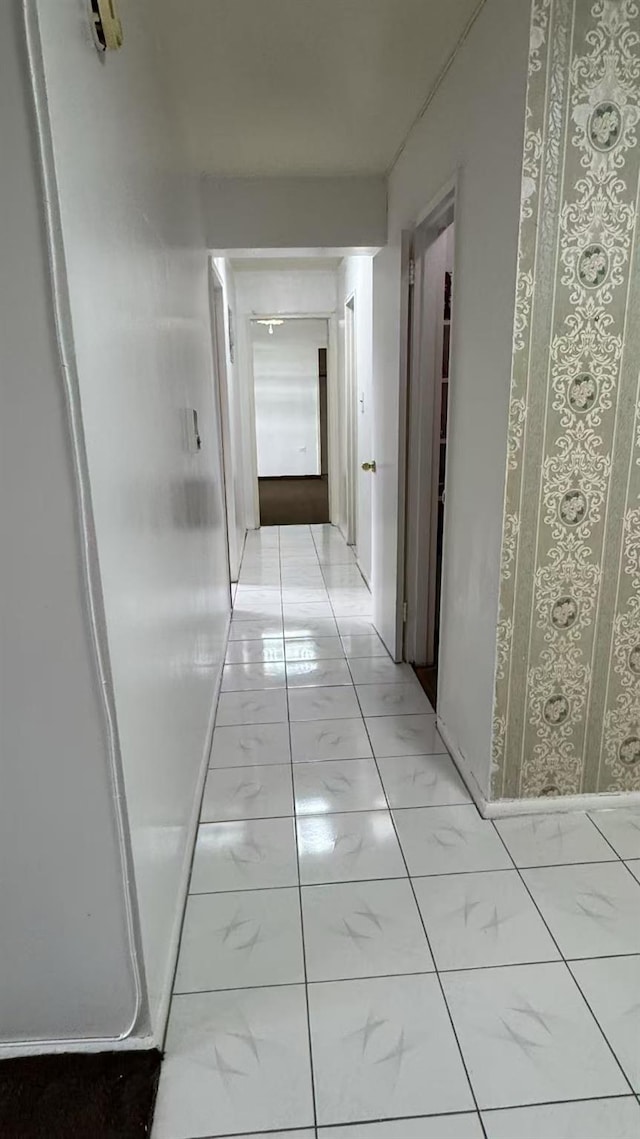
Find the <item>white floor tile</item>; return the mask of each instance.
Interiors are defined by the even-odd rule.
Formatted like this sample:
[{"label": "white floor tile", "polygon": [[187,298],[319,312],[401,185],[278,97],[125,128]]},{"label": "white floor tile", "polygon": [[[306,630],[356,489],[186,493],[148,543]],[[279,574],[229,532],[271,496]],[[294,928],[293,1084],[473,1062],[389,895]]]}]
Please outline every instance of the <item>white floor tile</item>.
[{"label": "white floor tile", "polygon": [[246,1131],[313,1126],[313,1113],[304,986],[281,987],[179,996],[173,999],[155,1116],[154,1139],[197,1139]]},{"label": "white floor tile", "polygon": [[441,754],[447,750],[437,730],[435,715],[401,715],[399,716],[379,716],[367,718],[367,726],[375,756],[402,756],[420,754]]},{"label": "white floor tile", "polygon": [[257,889],[297,885],[298,880],[296,860],[294,823],[292,819],[269,819],[221,823],[203,824],[199,827],[190,886],[190,893],[198,893]]},{"label": "white floor tile", "polygon": [[496,825],[517,866],[521,867],[615,860],[615,853],[583,812],[566,814],[536,815],[515,817],[496,821]]},{"label": "white floor tile", "polygon": [[342,616],[337,618],[337,623],[340,635],[372,635],[376,634],[376,630],[370,619],[356,616]]},{"label": "white floor tile", "polygon": [[626,862],[626,865],[629,870],[640,883],[640,858],[635,860],[630,860]]},{"label": "white floor tile", "polygon": [[215,768],[288,763],[290,758],[289,725],[284,723],[215,727],[209,767]]},{"label": "white floor tile", "polygon": [[292,757],[294,763],[330,760],[368,758],[372,755],[370,744],[363,718],[358,717],[335,720],[304,721],[290,724]]},{"label": "white floor tile", "polygon": [[316,981],[434,971],[433,963],[416,903],[408,880],[388,880],[304,887],[302,892],[306,962],[309,981]]},{"label": "white floor tile", "polygon": [[405,715],[410,714],[433,714],[431,706],[426,696],[417,683],[403,683],[377,684],[357,684],[356,691],[364,718],[372,717]]},{"label": "white floor tile", "polygon": [[264,662],[280,662],[285,661],[284,642],[282,638],[251,641],[244,640],[229,642],[227,648],[225,662],[229,664],[244,664]]},{"label": "white floor tile", "polygon": [[332,606],[335,617],[344,617],[361,616],[367,618],[372,616],[373,606],[372,599],[367,590],[366,596],[359,600],[353,599],[332,599]]},{"label": "white floor tile", "polygon": [[391,807],[412,807],[462,804],[471,802],[471,798],[463,784],[449,755],[382,757],[377,760],[384,787]]},{"label": "white floor tile", "polygon": [[483,1134],[477,1113],[458,1114],[434,1116],[351,1125],[340,1127],[321,1128],[318,1132],[318,1139],[483,1139]]},{"label": "white floor tile", "polygon": [[480,1109],[506,1107],[589,1097],[625,1094],[628,1086],[598,1027],[564,963],[515,966],[442,974],[443,987]]},{"label": "white floor tile", "polygon": [[310,687],[347,685],[352,686],[352,680],[346,660],[343,658],[338,660],[309,660],[292,662],[287,664],[287,683],[289,687]]},{"label": "white floor tile", "polygon": [[523,877],[564,956],[574,958],[640,952],[640,886],[620,862],[539,868],[523,870]]},{"label": "white floor tile", "polygon": [[287,764],[281,765],[210,769],[206,781],[200,822],[211,822],[287,816],[293,814],[291,767]]},{"label": "white floor tile", "polygon": [[335,619],[331,618],[320,618],[298,619],[290,618],[285,621],[284,630],[285,637],[289,639],[302,639],[306,640],[318,638],[324,638],[337,635],[338,631]]},{"label": "white floor tile", "polygon": [[217,711],[216,722],[217,726],[235,726],[253,724],[267,724],[287,721],[287,699],[286,690],[257,691],[249,693],[237,692],[224,692],[220,694]]},{"label": "white floor tile", "polygon": [[350,760],[298,764],[294,769],[295,810],[297,815],[312,815],[336,812],[386,809],[387,803],[374,759]]},{"label": "white floor tile", "polygon": [[626,859],[640,858],[640,809],[621,809],[595,811],[590,813],[591,818],[605,837],[611,844],[621,858]]},{"label": "white floor tile", "polygon": [[291,604],[328,603],[328,594],[325,587],[319,588],[313,588],[297,587],[283,587],[282,592],[282,600],[284,605]]},{"label": "white floor tile", "polygon": [[490,821],[482,819],[473,805],[452,806],[394,810],[394,817],[410,874],[415,875],[449,874],[474,871],[512,869],[512,863]]},{"label": "white floor tile", "polygon": [[314,1129],[295,1130],[279,1131],[275,1132],[271,1131],[265,1136],[257,1135],[255,1132],[251,1135],[246,1134],[237,1136],[235,1134],[232,1139],[316,1139],[316,1133]]},{"label": "white floor tile", "polygon": [[281,638],[283,634],[283,623],[281,617],[266,617],[250,620],[232,620],[229,637],[230,641]]},{"label": "white floor tile", "polygon": [[309,987],[309,1006],[318,1124],[416,1115],[420,1113],[458,1111],[474,1107],[471,1094],[437,980],[431,975],[323,983]]},{"label": "white floor tile", "polygon": [[372,879],[406,877],[406,870],[389,812],[375,811],[298,818],[297,825],[300,880],[303,885]]},{"label": "white floor tile", "polygon": [[290,689],[288,694],[289,702],[289,715],[291,722],[300,721],[314,721],[328,719],[354,718],[360,714],[360,710],[353,685],[344,685],[338,687]]},{"label": "white floor tile", "polygon": [[235,893],[190,895],[187,904],[174,992],[180,993],[304,982],[304,970],[299,895],[298,888],[288,889],[246,891]]},{"label": "white floor tile", "polygon": [[640,956],[605,958],[571,962],[570,967],[592,1011],[603,1030],[635,1091],[640,1093]]},{"label": "white floor tile", "polygon": [[414,671],[407,664],[397,664],[392,661],[381,643],[378,639],[385,655],[379,654],[371,656],[355,657],[351,660],[350,665],[354,683],[370,685],[379,684],[410,684],[420,688]]},{"label": "white floor tile", "polygon": [[497,871],[416,878],[413,885],[438,969],[449,970],[556,960],[560,955],[539,914],[516,871]]},{"label": "white floor tile", "polygon": [[290,639],[285,642],[285,654],[287,662],[300,662],[342,658],[344,654],[342,643],[338,635],[320,638],[310,639]]},{"label": "white floor tile", "polygon": [[353,635],[345,634],[342,638],[345,653],[348,658],[353,659],[384,658],[389,659],[387,651],[380,638],[376,635]]},{"label": "white floor tile", "polygon": [[255,691],[286,687],[286,675],[284,663],[280,662],[224,664],[221,688],[221,692]]},{"label": "white floor tile", "polygon": [[278,592],[270,599],[264,599],[259,602],[248,600],[246,594],[239,598],[233,607],[233,621],[238,622],[246,621],[251,622],[266,619],[280,622],[282,617],[282,606]]},{"label": "white floor tile", "polygon": [[332,608],[327,597],[323,600],[319,601],[296,602],[284,601],[283,604],[284,618],[286,623],[289,619],[314,619],[333,618]]},{"label": "white floor tile", "polygon": [[546,1104],[532,1107],[483,1112],[483,1120],[488,1139],[566,1139],[636,1139],[640,1133],[640,1106],[633,1096],[623,1098],[574,1101],[568,1103]]}]

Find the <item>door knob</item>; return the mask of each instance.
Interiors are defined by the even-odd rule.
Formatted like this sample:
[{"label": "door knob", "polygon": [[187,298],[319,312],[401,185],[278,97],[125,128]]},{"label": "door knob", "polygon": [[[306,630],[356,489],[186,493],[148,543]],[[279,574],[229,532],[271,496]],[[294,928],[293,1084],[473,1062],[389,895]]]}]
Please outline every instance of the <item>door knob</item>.
[{"label": "door knob", "polygon": [[362,469],[363,471],[375,473],[377,468],[376,469],[376,464],[375,460],[370,462],[366,462],[362,463]]}]

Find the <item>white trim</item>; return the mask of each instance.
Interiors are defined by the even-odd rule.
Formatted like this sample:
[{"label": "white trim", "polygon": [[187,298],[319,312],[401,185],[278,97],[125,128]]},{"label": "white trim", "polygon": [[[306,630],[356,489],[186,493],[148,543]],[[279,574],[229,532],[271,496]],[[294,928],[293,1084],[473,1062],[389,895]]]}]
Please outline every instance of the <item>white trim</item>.
[{"label": "white trim", "polygon": [[475,778],[462,754],[454,743],[446,725],[441,718],[437,716],[437,728],[460,775],[476,806],[483,818],[489,819],[538,814],[550,814],[607,809],[621,809],[640,806],[640,791],[624,792],[583,794],[554,797],[542,797],[514,799],[488,800],[479,787]]},{"label": "white trim", "polygon": [[170,940],[170,950],[167,959],[168,963],[160,1000],[157,1006],[156,1023],[153,1027],[151,1047],[157,1047],[163,1050],[174,983],[192,866],[210,756],[213,740],[213,736],[231,622],[232,612],[230,607],[224,640],[224,649],[213,694],[203,754],[197,780],[190,818],[188,824],[184,858],[176,900],[176,912]]},{"label": "white trim", "polygon": [[340,505],[339,482],[339,458],[340,454],[338,417],[339,395],[339,321],[337,312],[333,312],[326,317],[328,324],[327,379],[327,452],[329,513],[330,524],[339,526]]},{"label": "white trim", "polygon": [[[143,1016],[148,1014],[138,907],[128,820],[126,815],[124,782],[100,571],[81,409],[79,383],[70,310],[66,262],[39,26],[35,0],[23,0],[23,16],[43,197],[43,210],[51,282],[52,304],[64,400],[70,437],[72,466],[77,502],[85,601],[99,691],[102,701],[112,794],[112,801],[120,858],[120,871],[131,975],[134,991],[134,1008],[130,1024],[118,1037],[34,1041],[16,1044],[16,1054],[24,1054],[25,1047],[44,1052],[114,1048],[124,1040],[131,1048],[132,1033]],[[7,1055],[13,1044],[2,1045],[0,1055]]]}]

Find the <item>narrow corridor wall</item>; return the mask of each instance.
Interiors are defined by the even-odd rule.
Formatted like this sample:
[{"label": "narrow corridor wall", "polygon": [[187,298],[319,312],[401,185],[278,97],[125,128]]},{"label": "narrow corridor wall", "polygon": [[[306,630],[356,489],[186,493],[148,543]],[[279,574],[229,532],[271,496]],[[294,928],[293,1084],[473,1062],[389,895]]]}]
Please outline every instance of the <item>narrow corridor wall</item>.
[{"label": "narrow corridor wall", "polygon": [[[164,73],[151,0],[120,0],[124,37],[123,49],[100,56],[94,47],[86,6],[74,0],[40,1],[38,6],[75,345],[122,754],[152,1025],[161,1034],[170,985],[200,788],[207,758],[209,729],[229,615],[229,592],[217,407],[214,397],[207,264],[197,180],[186,172],[181,138],[174,126],[163,85]],[[196,450],[191,410],[197,410],[203,449]]]},{"label": "narrow corridor wall", "polygon": [[640,790],[640,405],[637,398],[640,367],[640,244],[638,240],[638,203],[640,191],[640,13],[632,0],[535,0],[531,25],[526,135],[524,145],[516,314],[514,330],[493,747],[493,796],[510,798]]},{"label": "narrow corridor wall", "polygon": [[[116,740],[109,740],[109,688],[100,675],[87,586],[91,549],[83,543],[69,416],[70,375],[63,371],[56,335],[44,206],[21,0],[6,0],[0,6],[0,135],[2,139],[2,209],[0,213],[0,391],[2,559],[0,599],[0,909],[2,928],[0,963],[0,1056],[27,1050],[97,1046],[109,1048],[144,1017],[127,896],[131,868],[122,839],[122,819],[117,801]],[[99,623],[100,595],[93,598]],[[82,463],[82,440],[78,440],[78,462]],[[84,523],[92,524],[88,502]],[[95,562],[91,570],[100,594]]]}]

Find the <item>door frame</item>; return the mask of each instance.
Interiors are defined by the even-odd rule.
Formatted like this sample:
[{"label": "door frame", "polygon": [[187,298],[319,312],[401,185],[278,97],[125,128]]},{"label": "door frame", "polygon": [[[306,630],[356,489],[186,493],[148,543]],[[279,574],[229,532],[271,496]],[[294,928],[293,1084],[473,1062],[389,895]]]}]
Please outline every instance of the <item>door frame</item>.
[{"label": "door frame", "polygon": [[356,547],[357,553],[357,502],[358,468],[357,408],[358,372],[356,322],[356,298],[354,290],[346,299],[344,305],[344,379],[343,404],[344,444],[342,449],[343,453],[345,476],[345,538],[348,545]]},{"label": "door frame", "polygon": [[237,581],[239,571],[240,553],[237,549],[236,533],[235,504],[233,497],[233,461],[225,333],[225,302],[224,285],[211,256],[208,261],[209,304],[211,332],[213,393],[217,415],[217,433],[223,489],[224,517],[226,540],[228,577],[230,591],[232,582]]},{"label": "door frame", "polygon": [[338,458],[340,454],[338,404],[338,322],[336,313],[324,311],[290,313],[267,311],[256,311],[244,316],[241,323],[241,347],[244,365],[241,369],[245,382],[249,437],[247,454],[249,483],[251,492],[249,528],[258,529],[260,525],[259,494],[253,354],[251,327],[255,321],[272,319],[289,320],[325,320],[327,324],[327,450],[329,517],[332,524],[338,512],[339,494],[338,476],[339,472]]},{"label": "door frame", "polygon": [[[457,184],[455,180],[445,188],[407,236],[409,259],[415,266],[408,297],[404,339],[406,385],[402,400],[404,427],[404,486],[401,540],[399,544],[402,551],[402,588],[399,592],[403,630],[403,659],[419,664],[431,664],[428,646],[434,644],[436,579],[434,574],[437,537],[440,380],[439,372],[442,355],[442,323],[439,319],[439,286],[428,273],[429,250],[440,235],[455,220]],[[446,547],[443,543],[441,600],[444,593],[446,558]],[[447,507],[445,498],[445,529]]]}]

